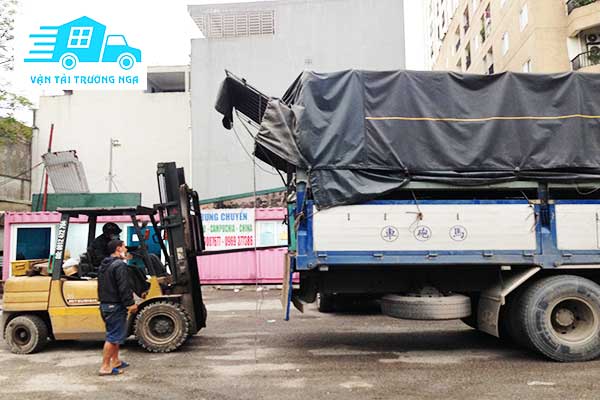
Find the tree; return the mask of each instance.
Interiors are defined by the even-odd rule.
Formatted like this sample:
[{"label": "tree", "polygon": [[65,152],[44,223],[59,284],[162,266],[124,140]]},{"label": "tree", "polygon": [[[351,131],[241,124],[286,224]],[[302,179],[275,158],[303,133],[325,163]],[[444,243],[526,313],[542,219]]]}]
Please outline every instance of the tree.
[{"label": "tree", "polygon": [[[16,110],[29,108],[32,104],[28,99],[12,92],[9,84],[4,78],[0,77],[0,116],[4,116],[0,121],[0,139],[13,141],[21,139],[29,140],[31,136],[31,128],[26,127],[14,118],[14,113]],[[14,17],[16,12],[17,0],[0,0],[0,73],[5,73],[13,70],[14,64],[14,50],[12,46],[14,25]]]}]

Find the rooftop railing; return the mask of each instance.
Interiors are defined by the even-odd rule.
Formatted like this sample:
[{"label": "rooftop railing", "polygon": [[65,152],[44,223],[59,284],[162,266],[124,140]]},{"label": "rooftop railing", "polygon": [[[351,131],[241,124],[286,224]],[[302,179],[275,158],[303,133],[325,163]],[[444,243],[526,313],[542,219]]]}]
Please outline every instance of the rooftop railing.
[{"label": "rooftop railing", "polygon": [[599,0],[568,0],[567,2],[567,6],[568,14],[571,14],[573,10],[574,10],[580,7],[588,5],[594,3]]}]

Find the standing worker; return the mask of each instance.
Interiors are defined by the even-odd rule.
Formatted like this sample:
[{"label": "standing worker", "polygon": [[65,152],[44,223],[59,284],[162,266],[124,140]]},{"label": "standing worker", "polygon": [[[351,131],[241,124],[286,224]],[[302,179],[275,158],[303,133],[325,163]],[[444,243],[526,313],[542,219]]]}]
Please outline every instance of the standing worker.
[{"label": "standing worker", "polygon": [[132,314],[137,311],[137,305],[134,301],[133,291],[129,282],[127,272],[127,265],[124,261],[127,257],[127,248],[122,240],[112,240],[107,244],[111,255],[102,261],[98,274],[98,296],[100,303],[100,311],[106,327],[106,339],[103,349],[103,361],[99,372],[101,376],[122,374],[122,369],[130,365],[119,359],[119,346],[124,343],[127,336],[127,316],[128,312]]}]

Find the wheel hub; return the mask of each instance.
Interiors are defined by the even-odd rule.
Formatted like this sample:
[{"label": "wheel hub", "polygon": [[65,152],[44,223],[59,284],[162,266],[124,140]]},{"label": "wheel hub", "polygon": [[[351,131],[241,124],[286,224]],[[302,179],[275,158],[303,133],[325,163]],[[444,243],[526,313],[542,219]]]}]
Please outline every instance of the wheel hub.
[{"label": "wheel hub", "polygon": [[559,301],[551,308],[550,319],[553,334],[560,340],[570,344],[577,343],[583,343],[592,339],[600,322],[596,310],[587,301],[581,298],[573,297]]},{"label": "wheel hub", "polygon": [[27,344],[30,340],[31,336],[29,330],[24,327],[20,327],[15,330],[13,337],[14,341],[19,345],[23,345]]},{"label": "wheel hub", "polygon": [[163,338],[168,336],[172,334],[174,330],[174,325],[173,321],[169,318],[165,316],[158,316],[153,318],[151,322],[151,331],[153,335]]},{"label": "wheel hub", "polygon": [[555,319],[557,324],[564,327],[568,327],[570,326],[575,322],[576,318],[574,313],[570,310],[566,308],[561,308],[556,312],[555,317]]}]

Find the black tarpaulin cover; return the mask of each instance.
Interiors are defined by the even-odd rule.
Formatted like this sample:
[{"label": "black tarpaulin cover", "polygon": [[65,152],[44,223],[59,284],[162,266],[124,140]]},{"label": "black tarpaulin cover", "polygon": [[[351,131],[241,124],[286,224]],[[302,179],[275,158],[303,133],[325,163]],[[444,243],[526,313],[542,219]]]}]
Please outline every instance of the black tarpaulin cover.
[{"label": "black tarpaulin cover", "polygon": [[256,154],[264,161],[282,169],[289,165],[308,170],[314,200],[320,208],[365,201],[397,189],[411,180],[428,181],[460,185],[478,185],[521,179],[573,182],[600,178],[600,74],[565,73],[552,75],[504,73],[488,76],[438,72],[395,71],[381,72],[350,70],[333,73],[303,72],[281,99],[271,99],[266,108],[256,140]]}]

